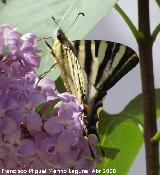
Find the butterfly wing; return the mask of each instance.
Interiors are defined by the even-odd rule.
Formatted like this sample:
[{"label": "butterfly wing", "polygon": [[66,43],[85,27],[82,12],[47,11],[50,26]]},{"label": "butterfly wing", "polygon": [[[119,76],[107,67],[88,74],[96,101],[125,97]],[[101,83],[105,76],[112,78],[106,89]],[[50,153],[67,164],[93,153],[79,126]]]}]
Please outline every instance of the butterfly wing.
[{"label": "butterfly wing", "polygon": [[[79,59],[81,66],[84,70],[86,74],[88,86],[87,84],[87,95],[88,99],[87,102],[90,110],[88,112],[87,118],[88,126],[88,130],[93,130],[91,129],[92,127],[95,131],[95,127],[98,120],[98,116],[96,115],[98,107],[102,104],[102,98],[106,95],[107,91],[111,88],[124,76],[138,64],[139,60],[139,59],[136,53],[130,48],[129,47],[122,44],[108,41],[92,40],[77,40],[73,42],[75,49],[76,54],[78,59]],[[92,133],[92,131],[88,132]],[[93,133],[95,132],[94,130]]]},{"label": "butterfly wing", "polygon": [[77,56],[80,61],[81,66],[85,71],[87,78],[89,84],[94,86],[97,91],[101,92],[105,92],[109,90],[111,88],[125,75],[137,65],[139,61],[139,59],[135,51],[134,51],[130,48],[129,47],[122,44],[108,41],[92,40],[80,40],[82,41],[77,40],[73,42],[76,52]]}]

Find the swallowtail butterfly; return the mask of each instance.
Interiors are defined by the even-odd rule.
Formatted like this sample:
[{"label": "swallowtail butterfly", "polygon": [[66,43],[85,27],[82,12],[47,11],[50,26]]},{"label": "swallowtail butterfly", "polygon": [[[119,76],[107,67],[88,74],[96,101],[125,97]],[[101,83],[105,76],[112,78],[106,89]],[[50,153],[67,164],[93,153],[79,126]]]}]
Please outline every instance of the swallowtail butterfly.
[{"label": "swallowtail butterfly", "polygon": [[61,28],[57,32],[56,38],[52,46],[46,42],[47,45],[50,49],[52,54],[56,61],[52,68],[57,64],[61,71],[61,76],[64,82],[66,89],[71,93],[76,96],[80,103],[81,103],[89,109],[85,111],[84,121],[86,128],[85,135],[94,134],[98,137],[97,130],[97,124],[99,117],[97,112],[100,106],[102,108],[102,98],[106,95],[108,90],[114,86],[118,81],[138,64],[139,59],[136,53],[129,47],[119,43],[107,41],[95,40],[77,40],[72,42],[68,40]]}]

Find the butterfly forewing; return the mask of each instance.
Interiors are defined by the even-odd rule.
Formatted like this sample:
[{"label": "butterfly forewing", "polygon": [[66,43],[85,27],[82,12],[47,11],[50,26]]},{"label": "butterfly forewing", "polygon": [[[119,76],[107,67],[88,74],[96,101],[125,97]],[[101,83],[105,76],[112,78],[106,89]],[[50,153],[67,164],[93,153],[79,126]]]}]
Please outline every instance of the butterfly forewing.
[{"label": "butterfly forewing", "polygon": [[63,80],[67,90],[71,93],[76,96],[80,103],[82,103],[82,100],[85,95],[85,77],[83,71],[83,70],[80,65],[79,61],[76,56],[75,51],[73,47],[71,42],[66,39],[67,40],[62,41],[57,39],[54,43],[53,48],[52,46],[52,51],[58,65],[61,71],[61,76]]},{"label": "butterfly forewing", "polygon": [[126,74],[133,68],[138,64],[139,60],[137,54],[132,49],[125,45],[113,42],[107,41],[91,40],[93,41],[87,40],[89,41],[85,40],[77,41],[79,40],[72,42],[74,43],[77,54],[77,56],[80,61],[81,66],[85,71],[87,75],[88,83],[94,86],[97,91],[100,92],[105,92],[109,90],[112,87]]}]

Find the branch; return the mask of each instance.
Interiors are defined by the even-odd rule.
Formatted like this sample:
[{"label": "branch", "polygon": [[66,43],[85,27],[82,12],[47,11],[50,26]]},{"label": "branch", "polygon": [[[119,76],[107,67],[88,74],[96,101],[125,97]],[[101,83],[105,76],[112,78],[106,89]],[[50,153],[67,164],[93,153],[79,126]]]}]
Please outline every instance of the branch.
[{"label": "branch", "polygon": [[158,24],[156,28],[154,30],[152,34],[152,42],[155,43],[153,42],[157,39],[156,38],[160,31],[160,24]]},{"label": "branch", "polygon": [[138,41],[140,60],[141,77],[142,85],[143,108],[144,114],[144,139],[145,143],[146,163],[146,169],[147,175],[159,175],[159,143],[157,142],[152,142],[153,137],[157,132],[156,110],[156,108],[155,89],[154,84],[153,65],[152,48],[152,38],[150,32],[149,8],[149,7],[149,0],[138,0],[138,13],[139,27],[139,31],[145,36]]},{"label": "branch", "polygon": [[139,33],[137,29],[130,19],[127,15],[121,8],[117,3],[114,7],[115,7],[115,8],[122,17],[129,27],[134,36],[137,41],[142,37],[142,34],[140,32]]}]

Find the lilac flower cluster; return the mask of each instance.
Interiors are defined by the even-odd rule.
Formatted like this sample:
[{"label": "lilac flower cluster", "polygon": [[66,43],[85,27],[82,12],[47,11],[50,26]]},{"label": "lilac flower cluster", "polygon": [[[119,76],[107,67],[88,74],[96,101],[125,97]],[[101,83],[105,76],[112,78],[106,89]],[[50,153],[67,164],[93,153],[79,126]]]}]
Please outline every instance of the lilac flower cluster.
[{"label": "lilac flower cluster", "polygon": [[[66,92],[61,94],[57,92],[53,81],[45,79],[39,80],[35,73],[40,63],[40,58],[36,47],[37,43],[37,38],[34,34],[30,33],[23,35],[10,26],[2,25],[0,28],[0,169],[41,169],[45,168],[60,169],[74,169],[81,170],[83,169],[90,170],[96,166],[96,160],[87,159],[87,157],[91,157],[91,155],[87,139],[83,135],[83,122],[81,118],[82,108],[78,103],[75,97]],[[95,148],[97,141],[92,134],[90,144]],[[46,113],[47,107],[56,101],[56,103],[51,111]]]}]

